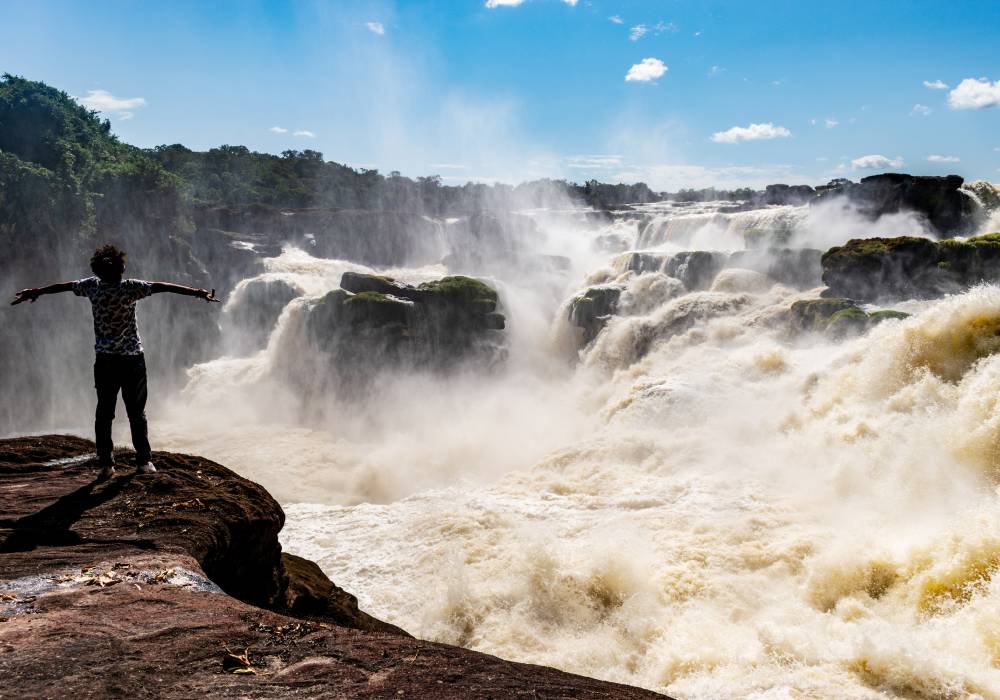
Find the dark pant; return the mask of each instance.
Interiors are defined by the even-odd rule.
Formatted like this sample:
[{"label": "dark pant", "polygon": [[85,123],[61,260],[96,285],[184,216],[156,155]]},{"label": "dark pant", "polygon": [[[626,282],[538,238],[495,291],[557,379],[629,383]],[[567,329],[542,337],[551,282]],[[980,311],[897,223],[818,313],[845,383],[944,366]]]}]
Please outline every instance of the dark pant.
[{"label": "dark pant", "polygon": [[98,353],[94,364],[95,385],[98,399],[95,424],[97,457],[102,466],[114,465],[112,427],[119,389],[122,395],[130,425],[136,464],[141,465],[149,461],[150,456],[145,409],[147,398],[147,373],[143,355],[121,355]]}]

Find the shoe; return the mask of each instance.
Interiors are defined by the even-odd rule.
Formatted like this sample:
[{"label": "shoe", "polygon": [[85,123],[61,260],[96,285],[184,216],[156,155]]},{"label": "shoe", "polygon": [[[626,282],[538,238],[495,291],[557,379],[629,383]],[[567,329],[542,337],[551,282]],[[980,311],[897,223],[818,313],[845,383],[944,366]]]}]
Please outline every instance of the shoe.
[{"label": "shoe", "polygon": [[98,480],[106,480],[111,478],[115,473],[115,468],[112,466],[104,466],[99,473]]},{"label": "shoe", "polygon": [[138,467],[138,473],[153,473],[157,471],[154,465],[150,462],[146,462]]}]

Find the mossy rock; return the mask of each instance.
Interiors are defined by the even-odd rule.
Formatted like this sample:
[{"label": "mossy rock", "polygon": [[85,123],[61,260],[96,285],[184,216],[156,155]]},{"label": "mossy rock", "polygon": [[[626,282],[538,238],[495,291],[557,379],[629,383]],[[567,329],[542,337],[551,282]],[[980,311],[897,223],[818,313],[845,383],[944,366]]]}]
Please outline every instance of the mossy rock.
[{"label": "mossy rock", "polygon": [[384,294],[373,292],[363,292],[349,297],[343,303],[346,321],[353,325],[363,324],[375,326],[384,326],[392,324],[407,325],[409,311],[413,303]]},{"label": "mossy rock", "polygon": [[793,303],[790,308],[793,325],[800,330],[809,331],[822,331],[827,329],[833,318],[839,314],[841,318],[852,317],[855,313],[865,314],[854,301],[844,298],[819,298],[821,299],[800,300]]},{"label": "mossy rock", "polygon": [[571,324],[583,330],[583,340],[585,344],[591,342],[603,328],[609,318],[616,310],[622,289],[615,286],[597,286],[589,288],[571,301],[568,311],[568,316]]},{"label": "mossy rock", "polygon": [[869,322],[873,325],[886,320],[900,320],[908,318],[911,315],[906,313],[895,310],[880,310],[869,313],[868,316]]},{"label": "mossy rock", "polygon": [[852,307],[839,310],[829,317],[824,330],[829,334],[839,337],[863,333],[869,326],[869,317],[864,311],[856,307]]},{"label": "mossy rock", "polygon": [[453,301],[468,303],[479,302],[492,302],[494,310],[498,299],[497,292],[481,281],[467,276],[452,276],[421,284],[417,289],[427,295],[433,295]]},{"label": "mossy rock", "polygon": [[1000,279],[1000,241],[989,237],[959,241],[950,240],[939,243],[926,238],[900,237],[890,238],[854,239],[842,246],[831,248],[822,256],[823,280],[832,295],[870,301],[904,298],[930,298],[959,291],[983,280],[994,281]]}]

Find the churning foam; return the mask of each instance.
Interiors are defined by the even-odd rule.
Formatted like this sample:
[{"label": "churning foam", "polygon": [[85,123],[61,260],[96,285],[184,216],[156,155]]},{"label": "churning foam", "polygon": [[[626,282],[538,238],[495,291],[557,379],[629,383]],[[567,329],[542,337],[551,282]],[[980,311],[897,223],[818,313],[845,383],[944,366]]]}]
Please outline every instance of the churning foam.
[{"label": "churning foam", "polygon": [[[185,399],[162,429],[172,448],[201,451],[260,481],[286,504],[285,548],[317,560],[336,583],[357,594],[363,608],[420,636],[521,660],[668,692],[677,698],[1000,698],[1000,494],[1000,320],[1000,288],[984,287],[938,302],[908,302],[911,319],[886,321],[863,337],[839,343],[820,337],[788,338],[782,319],[792,301],[810,296],[738,270],[721,276],[709,291],[687,293],[663,275],[622,274],[609,268],[595,276],[623,284],[622,311],[571,368],[551,343],[566,341],[564,313],[534,292],[530,280],[499,280],[513,338],[510,373],[490,378],[390,377],[366,406],[325,406],[323,422],[304,415],[278,382],[265,382],[277,354],[300,352],[294,325],[302,306],[340,279],[337,273],[286,307],[265,350],[251,358],[228,358],[194,368]],[[203,427],[213,406],[223,424]]]},{"label": "churning foam", "polygon": [[[517,659],[661,690],[681,698],[773,698],[1000,697],[1000,582],[993,580],[1000,563],[1000,422],[999,288],[985,287],[926,307],[912,319],[886,322],[867,336],[837,347],[817,338],[793,346],[761,319],[793,298],[787,290],[750,297],[700,294],[717,313],[700,313],[697,324],[662,338],[644,357],[593,347],[602,363],[584,363],[573,380],[584,413],[600,405],[601,425],[532,466],[509,474],[491,486],[426,491],[389,505],[290,505],[285,546],[317,559],[338,583],[358,593],[365,608],[422,636]],[[618,320],[663,327],[657,316]]]}]

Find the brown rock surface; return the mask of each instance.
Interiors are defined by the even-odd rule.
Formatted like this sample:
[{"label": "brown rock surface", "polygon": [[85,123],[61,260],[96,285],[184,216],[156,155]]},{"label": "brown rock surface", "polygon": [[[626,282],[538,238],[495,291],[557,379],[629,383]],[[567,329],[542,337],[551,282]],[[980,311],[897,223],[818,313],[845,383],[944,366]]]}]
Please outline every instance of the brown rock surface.
[{"label": "brown rock surface", "polygon": [[547,668],[514,663],[455,647],[421,641],[358,610],[355,598],[335,586],[313,562],[282,553],[276,536],[285,519],[279,506],[261,487],[206,459],[158,452],[154,457],[161,471],[147,476],[123,469],[111,481],[97,482],[92,442],[73,437],[45,436],[0,441],[0,679],[0,698],[131,696],[183,698],[204,697],[635,698],[660,697],[645,691],[568,674]]}]

